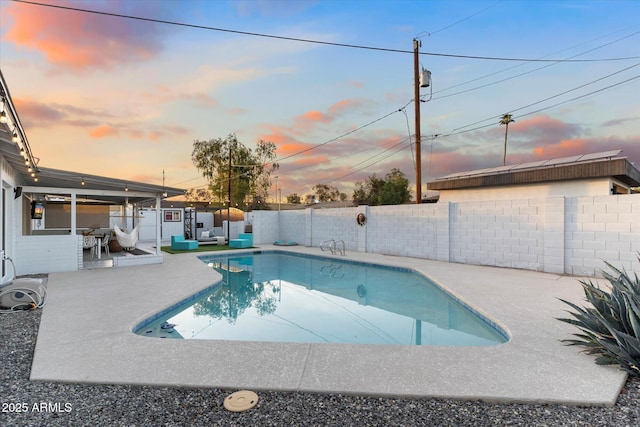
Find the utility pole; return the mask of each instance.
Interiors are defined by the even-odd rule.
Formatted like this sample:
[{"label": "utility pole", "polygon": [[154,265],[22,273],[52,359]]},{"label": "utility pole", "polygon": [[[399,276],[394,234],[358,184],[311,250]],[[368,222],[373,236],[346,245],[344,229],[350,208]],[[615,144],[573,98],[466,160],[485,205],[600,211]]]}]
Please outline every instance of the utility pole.
[{"label": "utility pole", "polygon": [[415,134],[416,132],[415,141],[416,163],[416,203],[420,204],[422,199],[421,184],[421,141],[420,118],[420,82],[419,59],[419,48],[421,44],[420,39],[414,39],[414,97],[415,119]]}]

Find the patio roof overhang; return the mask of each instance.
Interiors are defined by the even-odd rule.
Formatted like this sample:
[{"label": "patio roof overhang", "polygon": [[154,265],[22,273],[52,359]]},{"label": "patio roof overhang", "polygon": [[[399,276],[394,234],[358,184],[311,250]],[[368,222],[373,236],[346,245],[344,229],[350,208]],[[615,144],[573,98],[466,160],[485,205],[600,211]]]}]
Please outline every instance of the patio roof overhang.
[{"label": "patio roof overhang", "polygon": [[130,203],[134,203],[177,196],[185,193],[184,189],[176,188],[121,179],[100,176],[79,172],[67,171],[37,166],[37,182],[31,175],[17,145],[11,141],[11,132],[6,124],[0,124],[0,153],[14,170],[17,184],[22,187],[22,191],[28,193],[35,193],[69,195],[73,194],[82,196],[95,201],[121,204],[126,200]]},{"label": "patio roof overhang", "polygon": [[82,196],[93,201],[98,201],[114,203],[122,203],[125,199],[130,203],[138,203],[146,201],[154,201],[158,198],[163,199],[184,194],[186,190],[158,185],[80,173],[39,167],[38,181],[23,187],[23,191],[50,194],[73,194]]}]

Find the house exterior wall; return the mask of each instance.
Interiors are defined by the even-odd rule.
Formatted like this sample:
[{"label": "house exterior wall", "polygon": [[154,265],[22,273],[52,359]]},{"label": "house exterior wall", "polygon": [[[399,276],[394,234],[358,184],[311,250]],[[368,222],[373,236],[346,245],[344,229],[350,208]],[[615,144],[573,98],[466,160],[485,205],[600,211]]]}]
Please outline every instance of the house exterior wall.
[{"label": "house exterior wall", "polygon": [[[4,256],[11,259],[16,262],[15,244],[14,240],[20,229],[16,217],[15,213],[22,205],[14,198],[14,191],[16,184],[15,172],[9,163],[0,155],[0,181],[1,185],[0,189],[2,196],[0,199],[0,220],[5,227],[0,227],[0,240],[3,244]],[[9,262],[5,262],[0,272],[0,283],[5,283],[12,280],[14,272]]]},{"label": "house exterior wall", "polygon": [[[323,240],[344,240],[347,251],[358,251],[479,265],[486,265],[542,271],[552,273],[591,276],[599,276],[606,267],[605,261],[629,271],[640,271],[640,194],[625,195],[564,197],[551,197],[509,200],[479,201],[461,203],[443,202],[431,204],[344,208],[297,211],[254,211],[253,216],[254,244],[269,244],[276,240],[292,240],[306,246],[319,247]],[[365,213],[367,220],[364,226],[357,225],[356,218],[357,213]]]}]

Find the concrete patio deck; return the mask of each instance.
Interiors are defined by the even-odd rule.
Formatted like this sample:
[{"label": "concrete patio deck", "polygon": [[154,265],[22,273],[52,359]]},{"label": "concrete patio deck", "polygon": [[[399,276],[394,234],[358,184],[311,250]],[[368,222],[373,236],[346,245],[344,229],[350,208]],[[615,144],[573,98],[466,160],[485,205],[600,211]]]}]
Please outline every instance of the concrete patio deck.
[{"label": "concrete patio deck", "polygon": [[[364,253],[348,252],[345,258],[412,268],[423,273],[507,331],[512,338],[506,344],[488,347],[444,347],[248,342],[156,339],[133,334],[132,328],[145,319],[218,281],[220,276],[196,258],[196,254],[165,255],[164,264],[50,274],[48,280],[48,302],[43,311],[31,372],[31,380],[46,381],[204,387],[263,390],[398,396],[422,396],[492,401],[613,406],[626,379],[626,374],[616,368],[595,365],[593,357],[581,353],[579,348],[566,346],[559,342],[577,329],[554,319],[565,316],[566,307],[558,298],[581,302],[584,298],[577,278],[528,271],[466,265]],[[285,252],[300,252],[322,255],[319,248],[287,247]],[[274,245],[260,248],[282,250]]]}]

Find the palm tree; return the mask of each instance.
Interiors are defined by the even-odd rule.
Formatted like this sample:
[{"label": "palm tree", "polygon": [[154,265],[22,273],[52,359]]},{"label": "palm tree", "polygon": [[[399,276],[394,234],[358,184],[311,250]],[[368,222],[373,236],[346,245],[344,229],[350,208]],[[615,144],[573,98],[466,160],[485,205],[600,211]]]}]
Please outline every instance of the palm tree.
[{"label": "palm tree", "polygon": [[513,119],[511,114],[506,113],[501,116],[501,119],[499,123],[501,125],[505,125],[505,131],[504,150],[503,161],[503,165],[506,165],[506,161],[507,141],[508,129],[509,123],[515,122]]}]

